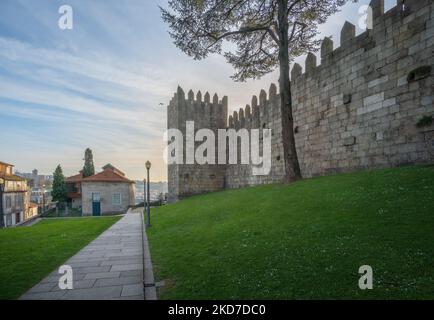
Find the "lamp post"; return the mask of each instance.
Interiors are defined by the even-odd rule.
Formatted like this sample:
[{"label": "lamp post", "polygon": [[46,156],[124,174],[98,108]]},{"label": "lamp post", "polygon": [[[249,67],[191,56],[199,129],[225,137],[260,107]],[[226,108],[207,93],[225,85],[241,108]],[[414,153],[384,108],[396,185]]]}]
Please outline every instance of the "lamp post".
[{"label": "lamp post", "polygon": [[147,212],[146,201],[146,181],[148,180],[144,179],[143,178],[144,188],[143,187],[144,195],[143,193],[144,201],[144,214],[145,216]]},{"label": "lamp post", "polygon": [[42,190],[43,188],[42,193],[43,191],[42,198],[42,216],[44,216],[45,212],[45,185],[46,184],[42,185]]},{"label": "lamp post", "polygon": [[2,227],[3,229],[5,225],[4,223],[4,219],[3,202],[3,195],[5,188],[5,180],[2,178],[0,178],[0,230]]},{"label": "lamp post", "polygon": [[147,212],[147,226],[148,228],[151,226],[150,215],[150,182],[149,184],[150,178],[150,173],[149,173],[151,166],[151,162],[149,161],[146,162],[147,176],[147,208],[146,206]]}]

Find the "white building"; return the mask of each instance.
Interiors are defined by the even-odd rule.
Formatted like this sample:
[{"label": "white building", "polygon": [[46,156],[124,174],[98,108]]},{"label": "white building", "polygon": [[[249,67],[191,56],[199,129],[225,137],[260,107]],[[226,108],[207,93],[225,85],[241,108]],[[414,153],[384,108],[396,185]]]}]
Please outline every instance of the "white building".
[{"label": "white building", "polygon": [[110,164],[102,167],[103,171],[92,176],[83,178],[81,173],[75,176],[67,178],[68,197],[73,207],[81,207],[83,215],[91,215],[95,216],[125,213],[130,207],[135,205],[135,182],[126,178],[125,174]]}]

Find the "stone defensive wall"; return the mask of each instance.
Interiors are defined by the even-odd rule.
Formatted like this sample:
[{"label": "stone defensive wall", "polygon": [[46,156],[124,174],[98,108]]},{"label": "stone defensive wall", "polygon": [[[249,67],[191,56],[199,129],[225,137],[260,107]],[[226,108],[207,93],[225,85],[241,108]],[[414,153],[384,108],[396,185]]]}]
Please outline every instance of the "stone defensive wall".
[{"label": "stone defensive wall", "polygon": [[332,39],[325,39],[322,44],[320,56],[321,65],[317,66],[317,58],[312,53],[307,56],[304,75],[299,65],[294,65],[291,75],[297,148],[299,153],[302,172],[305,177],[357,170],[397,166],[409,164],[434,162],[434,126],[417,127],[417,123],[425,116],[434,116],[433,72],[434,62],[434,6],[432,0],[421,0],[405,1],[405,7],[401,3],[384,14],[384,0],[375,0],[370,3],[373,11],[373,28],[355,37],[355,26],[346,21],[341,32],[340,47],[334,50]]},{"label": "stone defensive wall", "polygon": [[[434,164],[434,125],[432,119],[434,115],[434,7],[433,0],[416,0],[398,1],[397,6],[384,13],[384,0],[373,0],[370,5],[372,9],[372,27],[356,37],[355,26],[346,21],[342,29],[339,47],[335,49],[332,39],[324,38],[318,58],[312,52],[307,55],[304,71],[300,65],[294,63],[291,74],[292,100],[296,144],[303,177],[309,177],[361,170],[399,166],[410,164]],[[199,91],[195,100],[191,90],[186,99],[183,90],[179,88],[168,108],[168,128],[178,128],[184,133],[186,119],[195,120],[197,129],[201,127],[216,130],[220,128],[264,128],[272,129],[272,172],[267,176],[252,176],[252,165],[169,165],[169,197],[174,199],[200,193],[259,184],[281,182],[284,177],[284,158],[282,142],[282,123],[280,107],[280,97],[274,84],[268,91],[262,90],[258,99],[255,95],[250,104],[228,116],[228,100],[226,96],[220,102],[216,94],[211,102],[210,94],[206,94],[203,102]]]}]

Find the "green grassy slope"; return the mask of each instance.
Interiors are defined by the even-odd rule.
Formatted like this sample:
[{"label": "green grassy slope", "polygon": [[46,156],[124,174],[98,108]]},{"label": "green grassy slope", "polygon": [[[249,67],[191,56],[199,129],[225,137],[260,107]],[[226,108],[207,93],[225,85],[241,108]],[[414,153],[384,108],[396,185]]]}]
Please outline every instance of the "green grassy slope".
[{"label": "green grassy slope", "polygon": [[76,253],[119,219],[119,217],[104,217],[100,218],[81,218],[45,220],[30,227],[23,227],[0,230],[0,299],[14,299],[20,296]]},{"label": "green grassy slope", "polygon": [[[152,256],[158,280],[165,280],[166,286],[161,292],[161,299],[308,299],[313,298],[326,299],[434,298],[434,167],[409,167],[326,177],[305,180],[289,185],[272,185],[228,191],[194,197],[153,211],[153,225],[149,232]],[[371,265],[374,272],[374,290],[361,291],[358,286],[358,268],[363,265]]]}]

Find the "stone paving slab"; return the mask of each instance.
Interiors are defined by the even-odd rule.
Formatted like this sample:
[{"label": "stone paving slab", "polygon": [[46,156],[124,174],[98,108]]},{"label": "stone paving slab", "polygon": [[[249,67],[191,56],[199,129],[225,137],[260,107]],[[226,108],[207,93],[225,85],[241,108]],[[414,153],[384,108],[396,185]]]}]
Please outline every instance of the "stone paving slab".
[{"label": "stone paving slab", "polygon": [[73,290],[61,290],[58,285],[61,275],[55,270],[21,297],[22,300],[110,300],[114,299],[125,300],[144,300],[143,273],[143,238],[141,214],[129,212],[120,220],[78,253],[72,257],[64,264],[72,267],[73,273]]},{"label": "stone paving slab", "polygon": [[96,280],[94,287],[114,286],[115,285],[128,285],[137,284],[137,283],[142,281],[142,277],[138,276],[133,276],[129,277],[124,277],[105,279],[100,279]]}]

